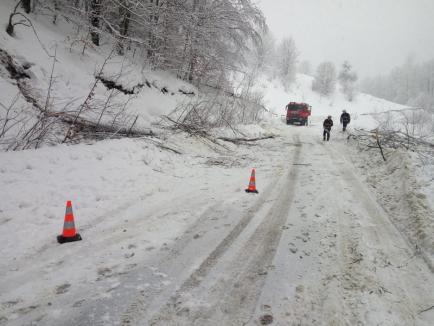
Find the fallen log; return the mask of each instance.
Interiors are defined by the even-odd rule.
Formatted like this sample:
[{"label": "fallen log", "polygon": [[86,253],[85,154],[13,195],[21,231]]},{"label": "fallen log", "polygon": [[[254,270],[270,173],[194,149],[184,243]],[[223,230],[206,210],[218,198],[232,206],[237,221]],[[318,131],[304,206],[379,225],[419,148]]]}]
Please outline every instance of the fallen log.
[{"label": "fallen log", "polygon": [[67,136],[71,140],[77,132],[90,137],[101,139],[120,137],[129,137],[156,136],[152,130],[141,130],[133,127],[137,120],[137,116],[132,125],[121,126],[114,124],[106,124],[98,123],[79,117],[77,118],[75,115],[64,112],[53,112],[48,115],[58,118],[62,122],[71,126],[71,133],[74,134]]}]

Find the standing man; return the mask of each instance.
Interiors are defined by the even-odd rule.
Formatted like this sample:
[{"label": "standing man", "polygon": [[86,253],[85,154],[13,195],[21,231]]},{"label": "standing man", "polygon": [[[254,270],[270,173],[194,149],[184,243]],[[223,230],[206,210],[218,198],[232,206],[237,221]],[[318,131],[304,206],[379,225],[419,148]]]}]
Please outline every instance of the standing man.
[{"label": "standing man", "polygon": [[329,141],[330,137],[330,132],[333,125],[332,117],[330,114],[327,118],[327,119],[324,120],[323,125],[324,130],[323,135],[323,139],[325,142],[325,140]]},{"label": "standing man", "polygon": [[350,114],[345,111],[347,110],[343,110],[340,118],[340,122],[343,126],[343,132],[345,132],[347,126],[350,122]]}]

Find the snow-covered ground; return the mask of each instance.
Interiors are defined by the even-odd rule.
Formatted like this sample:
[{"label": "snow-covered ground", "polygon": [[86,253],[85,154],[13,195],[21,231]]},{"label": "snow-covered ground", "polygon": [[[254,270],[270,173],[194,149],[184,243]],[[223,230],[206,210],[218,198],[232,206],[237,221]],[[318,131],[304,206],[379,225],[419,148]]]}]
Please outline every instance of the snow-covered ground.
[{"label": "snow-covered ground", "polygon": [[358,93],[352,102],[347,101],[345,97],[340,91],[338,85],[335,92],[327,97],[322,96],[312,90],[312,85],[313,77],[306,75],[298,74],[295,83],[286,91],[278,80],[271,80],[268,78],[261,78],[256,86],[258,90],[262,90],[265,94],[264,100],[267,108],[272,112],[280,116],[286,115],[285,107],[288,102],[306,102],[312,106],[312,120],[319,121],[328,115],[332,115],[334,122],[338,122],[343,109],[351,114],[352,120],[351,127],[368,128],[375,128],[378,122],[368,113],[378,113],[393,110],[400,110],[407,107],[362,93]]},{"label": "snow-covered ground", "polygon": [[[276,82],[262,78],[256,87],[264,92],[266,107],[271,111],[260,125],[238,126],[246,137],[276,136],[265,140],[235,144],[161,131],[158,136],[46,147],[36,150],[0,152],[0,325],[255,325],[271,323],[277,325],[431,325],[434,318],[434,242],[433,204],[434,196],[432,165],[407,152],[395,152],[385,165],[377,152],[360,150],[339,131],[339,115],[344,108],[353,116],[349,129],[377,127],[375,117],[369,114],[405,108],[361,93],[350,103],[337,91],[328,99],[311,91],[311,76],[298,75],[296,84],[287,92]],[[53,90],[53,108],[61,110],[70,100],[81,104],[94,81],[94,73],[106,58],[106,52],[88,49],[83,57],[75,44],[71,49],[70,29],[61,23],[54,29],[35,18],[35,26],[49,53],[57,47],[56,80]],[[132,58],[113,57],[103,72],[107,76],[123,71],[118,80],[127,88],[150,81],[130,102],[130,114],[139,114],[141,127],[148,127],[186,98],[179,89],[198,92],[195,88],[163,72],[140,71]],[[19,26],[16,39],[0,31],[0,46],[20,64],[30,63],[32,93],[46,94],[52,62],[30,31]],[[286,126],[282,118],[288,101],[303,101],[312,105],[313,115],[309,127]],[[72,201],[75,223],[83,241],[59,245],[55,237],[61,233],[67,199]],[[0,102],[9,103],[18,91],[8,72],[0,67]],[[336,123],[330,143],[321,141],[322,118],[330,113]],[[245,193],[252,168],[256,168],[258,195]],[[0,21],[5,21],[13,1],[0,2]],[[212,130],[212,135],[233,137],[232,129]],[[103,99],[109,92],[100,83],[95,93]],[[30,111],[30,105],[21,98],[16,104]],[[168,94],[160,92],[163,87],[168,87]]]},{"label": "snow-covered ground", "polygon": [[[36,115],[33,105],[24,99],[21,88],[42,107],[48,106],[51,112],[77,112],[88,96],[91,97],[90,105],[93,110],[85,110],[80,117],[96,121],[100,115],[105,102],[109,108],[101,118],[102,123],[111,123],[115,115],[115,107],[126,108],[117,122],[131,125],[136,116],[135,128],[142,129],[152,128],[152,124],[159,120],[161,115],[170,113],[178,104],[191,98],[182,92],[197,92],[196,88],[163,71],[154,71],[142,67],[142,53],[130,53],[126,56],[119,56],[112,52],[110,46],[106,44],[97,49],[88,44],[83,52],[84,43],[80,40],[84,37],[80,31],[63,19],[59,19],[56,25],[48,23],[44,15],[31,15],[32,22],[38,35],[29,28],[18,24],[15,29],[15,37],[11,37],[5,32],[5,28],[0,29],[0,85],[0,103],[7,107],[14,102],[14,108],[21,113],[19,117],[34,120]],[[5,0],[0,2],[0,22],[6,24],[9,18],[9,14],[15,5],[15,1]],[[116,83],[135,94],[125,94],[117,90],[110,90],[101,82],[97,82],[95,87],[96,76],[100,76]],[[13,63],[31,78],[22,78],[18,83],[8,70],[7,63],[9,57],[13,58]],[[19,126],[9,131],[9,137],[13,137],[18,131]],[[0,115],[5,114],[1,106]]]},{"label": "snow-covered ground", "polygon": [[[70,325],[222,325],[259,324],[271,316],[277,326],[292,323],[305,325],[338,324],[431,325],[433,310],[424,312],[434,301],[434,277],[426,262],[391,221],[388,211],[380,206],[375,195],[351,161],[354,157],[342,134],[333,133],[331,143],[323,143],[319,136],[321,129],[317,123],[307,127],[286,126],[277,119],[267,125],[261,133],[272,132],[280,136],[249,145],[212,148],[196,139],[170,135],[163,144],[159,140],[145,139],[108,141],[92,145],[61,146],[36,150],[1,154],[2,168],[0,176],[2,205],[1,210],[1,320],[3,324]],[[56,235],[60,234],[63,223],[65,201],[72,199],[76,225],[83,238],[80,242],[62,245],[56,244]],[[256,168],[258,195],[245,194],[252,166]],[[169,146],[182,154],[163,149],[157,145]]]},{"label": "snow-covered ground", "polygon": [[[47,303],[57,306],[54,301],[60,286],[73,293],[71,298],[88,300],[91,293],[104,295],[99,289],[103,280],[143,264],[144,257],[165,250],[169,242],[187,230],[196,219],[231,193],[232,200],[239,198],[248,179],[253,155],[246,150],[246,154],[236,153],[237,157],[222,146],[211,152],[208,145],[192,139],[178,137],[174,139],[169,138],[164,145],[184,154],[177,154],[169,150],[159,148],[160,141],[151,139],[109,141],[91,145],[64,146],[1,154],[1,209],[0,213],[1,251],[2,258],[0,268],[2,309],[26,306],[31,302],[45,310]],[[56,236],[61,233],[66,200],[72,200],[77,227],[84,240],[77,245],[57,247]],[[19,312],[6,317],[21,317]]]},{"label": "snow-covered ground", "polygon": [[[432,213],[434,208],[434,185],[433,181],[434,161],[432,157],[428,156],[423,157],[411,151],[397,150],[392,152],[386,164],[382,159],[378,149],[373,149],[358,147],[356,142],[347,140],[348,150],[351,155],[351,160],[359,173],[372,188],[378,200],[388,212],[396,226],[414,246],[421,249],[432,270],[434,269],[434,218]],[[340,131],[339,118],[343,108],[351,114],[352,119],[348,129],[348,133],[353,133],[355,129],[361,129],[370,130],[386,123],[396,130],[404,129],[402,122],[405,111],[411,122],[413,112],[408,107],[394,103],[365,94],[359,92],[352,102],[347,101],[337,86],[336,91],[328,98],[323,97],[311,90],[312,77],[305,75],[299,74],[295,83],[289,90],[285,90],[279,82],[263,78],[258,84],[265,92],[265,100],[267,108],[284,121],[285,105],[281,104],[292,101],[306,102],[312,105],[312,116],[311,121],[320,125],[325,116],[332,115],[335,125],[334,130]],[[427,139],[432,138],[432,131],[426,130],[427,125],[432,128],[432,124],[426,125],[419,117],[419,124],[414,126]],[[433,117],[426,116],[427,121]]]}]

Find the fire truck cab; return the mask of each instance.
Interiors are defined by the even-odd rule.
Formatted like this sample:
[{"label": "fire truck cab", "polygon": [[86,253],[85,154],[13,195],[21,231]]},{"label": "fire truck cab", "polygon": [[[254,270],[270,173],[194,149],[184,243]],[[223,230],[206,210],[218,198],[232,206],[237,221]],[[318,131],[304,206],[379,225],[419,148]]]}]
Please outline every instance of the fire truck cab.
[{"label": "fire truck cab", "polygon": [[296,123],[300,125],[308,125],[308,118],[311,114],[311,106],[305,103],[301,103],[291,102],[290,103],[286,105],[286,112],[287,110],[286,119],[287,125]]}]

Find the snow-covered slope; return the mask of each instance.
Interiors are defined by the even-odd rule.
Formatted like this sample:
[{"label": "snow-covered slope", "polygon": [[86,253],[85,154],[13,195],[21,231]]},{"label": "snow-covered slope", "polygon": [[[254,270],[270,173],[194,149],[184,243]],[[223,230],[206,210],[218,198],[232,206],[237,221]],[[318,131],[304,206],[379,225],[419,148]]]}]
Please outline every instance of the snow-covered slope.
[{"label": "snow-covered slope", "polygon": [[[111,52],[111,48],[108,44],[97,48],[84,41],[83,34],[87,31],[78,31],[75,27],[59,17],[56,25],[50,24],[44,15],[29,14],[37,34],[30,28],[19,24],[15,28],[15,36],[11,37],[5,31],[5,25],[16,1],[6,0],[0,2],[0,20],[1,24],[0,35],[1,62],[0,67],[0,102],[7,106],[19,95],[15,107],[32,115],[34,111],[31,103],[26,102],[19,89],[17,81],[13,79],[7,68],[7,60],[10,56],[15,64],[22,69],[31,78],[24,78],[26,92],[43,106],[45,106],[51,78],[50,99],[48,103],[50,111],[56,112],[65,110],[71,112],[78,109],[91,92],[97,74],[116,82],[131,91],[136,86],[135,95],[131,96],[115,90],[111,102],[122,106],[128,101],[124,116],[139,117],[135,126],[149,128],[153,122],[157,120],[161,114],[166,114],[173,110],[177,104],[187,97],[180,92],[197,92],[193,86],[184,82],[165,72],[152,71],[142,67],[143,58],[140,51],[127,53],[127,56],[119,56]],[[101,107],[112,91],[99,81],[92,93],[92,105]],[[85,116],[91,119],[98,115],[93,112],[84,112]],[[106,120],[111,119],[108,113]]]},{"label": "snow-covered slope", "polygon": [[352,118],[351,127],[373,128],[378,124],[369,113],[377,113],[392,110],[401,110],[405,108],[404,106],[381,99],[359,92],[353,101],[350,103],[340,91],[338,86],[333,94],[328,97],[324,97],[312,90],[312,84],[313,78],[307,75],[297,74],[296,81],[289,90],[285,90],[281,83],[276,80],[270,80],[264,77],[257,84],[257,88],[266,94],[264,98],[266,107],[272,112],[280,116],[285,115],[285,107],[288,102],[304,102],[312,105],[312,120],[317,121],[330,114],[335,121],[339,121],[340,115],[344,109],[351,114]]}]

